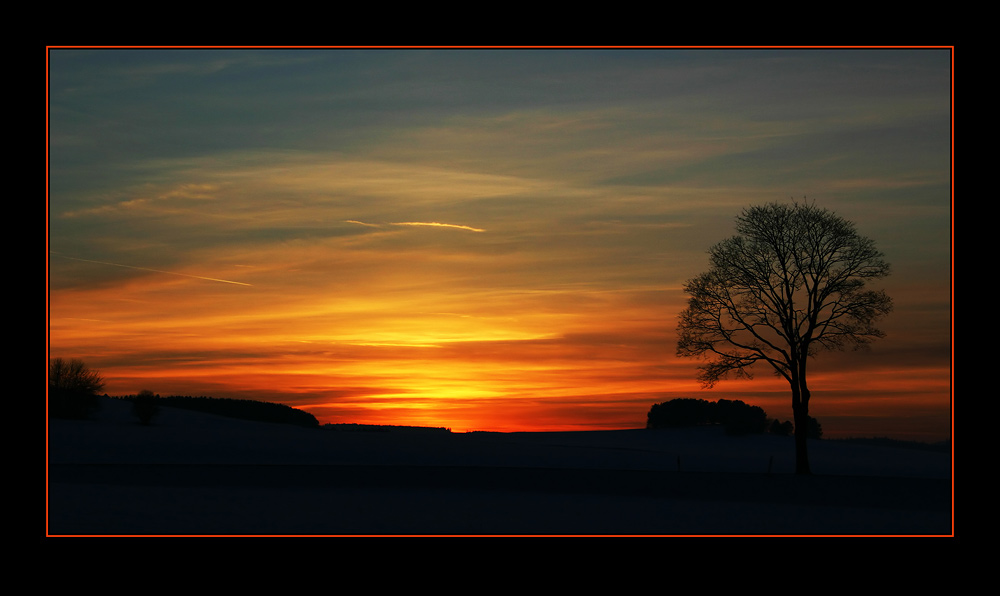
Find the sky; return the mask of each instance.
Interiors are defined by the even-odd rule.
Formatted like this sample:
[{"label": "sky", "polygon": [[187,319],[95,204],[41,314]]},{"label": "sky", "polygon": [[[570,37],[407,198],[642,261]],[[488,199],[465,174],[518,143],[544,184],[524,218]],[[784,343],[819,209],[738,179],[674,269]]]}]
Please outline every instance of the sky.
[{"label": "sky", "polygon": [[894,299],[895,309],[879,326],[887,335],[865,352],[822,352],[811,363],[812,412],[828,436],[879,436],[938,441],[951,436],[952,358],[952,52],[943,49],[102,49],[48,48],[48,358],[79,358],[106,377],[106,393],[211,396],[280,402],[309,411],[322,423],[428,425],[454,430],[537,431],[643,428],[650,405],[676,398],[741,399],[782,420],[792,419],[788,384],[761,368],[752,380],[726,380],[707,390],[695,379],[700,361],[676,357],[676,319],[686,305],[683,283],[708,269],[708,248],[734,234],[734,217],[751,205],[804,199],[851,221],[883,251],[893,273],[878,285]]}]

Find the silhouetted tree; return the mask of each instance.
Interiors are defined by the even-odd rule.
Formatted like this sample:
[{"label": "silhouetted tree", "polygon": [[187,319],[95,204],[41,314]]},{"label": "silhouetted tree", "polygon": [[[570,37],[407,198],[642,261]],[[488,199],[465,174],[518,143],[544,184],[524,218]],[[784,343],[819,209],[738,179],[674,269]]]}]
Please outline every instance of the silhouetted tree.
[{"label": "silhouetted tree", "polygon": [[647,415],[647,428],[686,427],[711,424],[715,423],[710,408],[713,403],[702,399],[684,398],[678,398],[669,401],[652,405]]},{"label": "silhouetted tree", "polygon": [[700,368],[699,380],[708,387],[732,373],[738,378],[752,378],[750,368],[761,360],[790,384],[796,448],[796,473],[810,474],[807,449],[810,390],[807,381],[807,358],[824,349],[863,348],[884,335],[873,324],[891,311],[892,301],[883,291],[866,289],[869,282],[889,275],[889,266],[871,240],[858,234],[853,224],[829,211],[809,204],[771,204],[747,208],[736,219],[737,234],[710,248],[710,270],[686,283],[684,289],[690,296],[687,308],[681,313],[678,325],[678,356],[708,358],[708,362]]},{"label": "silhouetted tree", "polygon": [[763,408],[746,404],[740,400],[729,400],[721,399],[717,402],[716,411],[716,417],[724,426],[727,434],[733,435],[756,434],[763,434],[767,427],[767,416]]},{"label": "silhouetted tree", "polygon": [[147,425],[151,424],[152,418],[159,412],[159,406],[158,404],[159,396],[153,394],[153,392],[148,390],[141,390],[136,396],[133,401],[133,412],[142,424]]},{"label": "silhouetted tree", "polygon": [[731,400],[721,399],[716,402],[711,402],[701,399],[680,398],[653,405],[647,415],[647,428],[685,427],[707,425],[723,425],[727,433],[734,435],[763,433],[767,427],[767,416],[763,408],[746,404],[740,400]]},{"label": "silhouetted tree", "polygon": [[85,418],[98,409],[100,402],[97,394],[104,386],[104,380],[97,371],[89,369],[80,359],[67,360],[56,358],[49,362],[49,416],[61,418]]}]

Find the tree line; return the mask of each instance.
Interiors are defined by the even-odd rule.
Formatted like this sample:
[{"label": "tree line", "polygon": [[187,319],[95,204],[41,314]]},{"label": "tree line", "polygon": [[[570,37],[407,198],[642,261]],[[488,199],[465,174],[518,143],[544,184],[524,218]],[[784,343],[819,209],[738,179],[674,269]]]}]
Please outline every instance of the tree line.
[{"label": "tree line", "polygon": [[[770,433],[781,436],[790,436],[793,432],[793,423],[769,418],[764,410],[758,406],[750,405],[740,400],[720,399],[716,402],[692,398],[680,398],[652,405],[647,415],[647,428],[652,429],[718,425],[723,426],[727,434],[737,435]],[[821,426],[815,418],[810,417],[807,430],[809,438],[819,439],[822,434]]]}]

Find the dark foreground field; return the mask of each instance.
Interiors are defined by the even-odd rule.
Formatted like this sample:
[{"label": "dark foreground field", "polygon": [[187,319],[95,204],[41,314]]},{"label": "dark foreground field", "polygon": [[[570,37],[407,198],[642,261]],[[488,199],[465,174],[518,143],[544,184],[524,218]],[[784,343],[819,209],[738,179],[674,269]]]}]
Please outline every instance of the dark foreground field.
[{"label": "dark foreground field", "polygon": [[941,453],[823,441],[811,443],[815,475],[803,478],[791,474],[793,449],[790,439],[766,436],[729,438],[717,429],[559,433],[338,432],[238,421],[178,410],[164,410],[151,428],[134,423],[121,403],[111,403],[92,421],[53,421],[50,427],[48,494],[48,535],[400,535],[771,535],[949,535],[952,531],[949,455]]}]

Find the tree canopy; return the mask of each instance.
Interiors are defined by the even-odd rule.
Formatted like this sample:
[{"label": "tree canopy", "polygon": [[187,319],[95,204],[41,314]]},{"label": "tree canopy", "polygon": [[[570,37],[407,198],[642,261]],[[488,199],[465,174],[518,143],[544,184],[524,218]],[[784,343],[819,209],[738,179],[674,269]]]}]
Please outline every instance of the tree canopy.
[{"label": "tree canopy", "polygon": [[77,359],[67,360],[56,358],[50,362],[49,371],[49,385],[54,388],[71,391],[81,391],[95,393],[104,388],[104,381],[99,372],[91,369],[81,360]]},{"label": "tree canopy", "polygon": [[892,310],[892,301],[883,290],[870,289],[867,284],[888,275],[891,269],[871,239],[861,236],[850,222],[825,209],[804,203],[774,203],[746,208],[736,219],[737,234],[713,246],[709,251],[710,269],[684,284],[689,300],[678,321],[678,356],[704,358],[707,362],[700,367],[699,380],[708,387],[732,374],[738,378],[752,378],[751,367],[761,361],[790,383],[794,414],[798,473],[809,473],[805,439],[808,426],[809,391],[807,376],[807,358],[827,349],[866,348],[875,339],[885,336],[874,324]]},{"label": "tree canopy", "polygon": [[763,433],[767,429],[768,419],[764,410],[758,406],[749,405],[740,400],[732,400],[720,399],[716,402],[689,398],[679,398],[665,402],[654,404],[647,413],[647,428],[651,429],[711,425],[723,425],[728,434],[738,435]]}]

